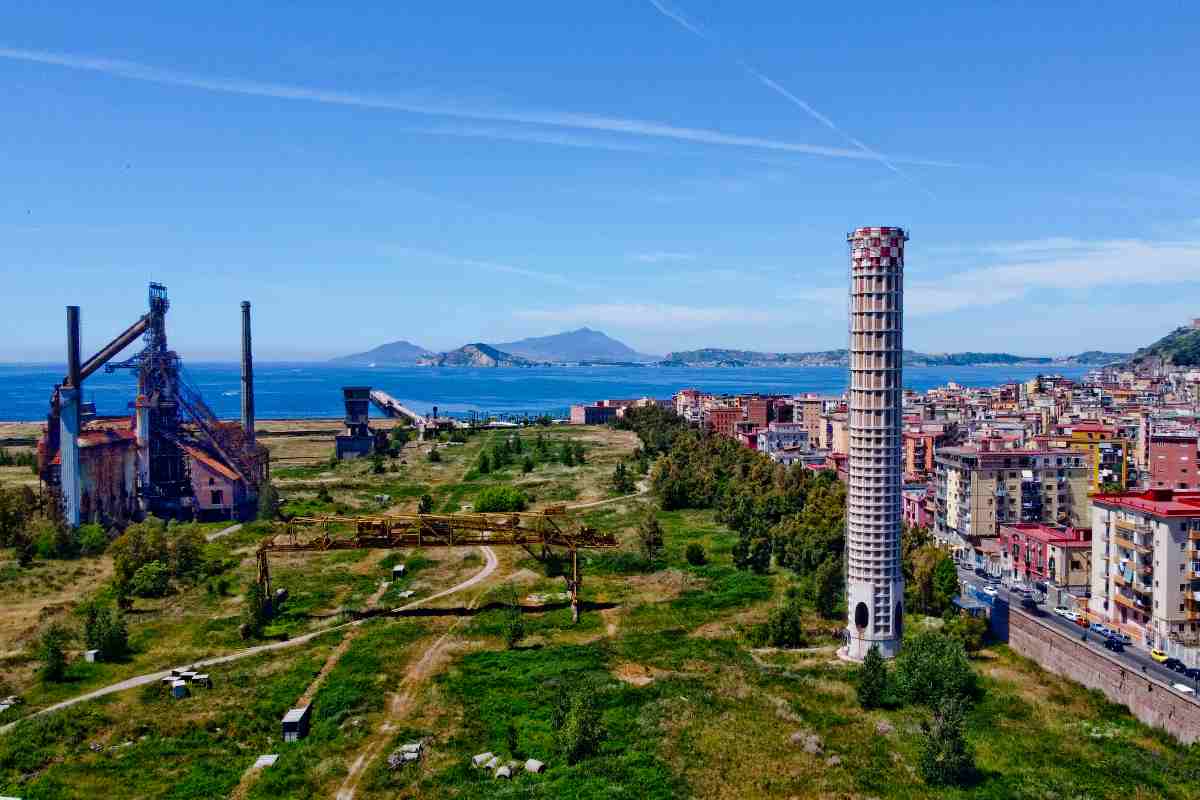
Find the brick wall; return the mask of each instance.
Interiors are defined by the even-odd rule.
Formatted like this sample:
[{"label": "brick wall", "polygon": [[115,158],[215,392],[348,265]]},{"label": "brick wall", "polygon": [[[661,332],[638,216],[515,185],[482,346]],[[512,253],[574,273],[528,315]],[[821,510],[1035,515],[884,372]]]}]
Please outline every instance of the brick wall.
[{"label": "brick wall", "polygon": [[1035,661],[1046,670],[1102,692],[1110,701],[1127,706],[1136,718],[1147,724],[1162,728],[1187,745],[1200,740],[1200,703],[1181,695],[1165,683],[1104,654],[1093,651],[1081,642],[1017,609],[1011,609],[1009,615],[1009,645],[1016,652]]}]

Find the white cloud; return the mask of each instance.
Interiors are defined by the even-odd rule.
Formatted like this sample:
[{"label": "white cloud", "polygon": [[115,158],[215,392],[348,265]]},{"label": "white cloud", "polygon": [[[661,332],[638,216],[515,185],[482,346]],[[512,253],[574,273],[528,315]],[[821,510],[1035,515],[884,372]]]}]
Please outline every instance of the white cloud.
[{"label": "white cloud", "polygon": [[[710,145],[796,153],[862,160],[876,160],[877,156],[855,149],[830,147],[722,133],[717,131],[674,126],[643,120],[608,117],[583,113],[550,111],[521,111],[479,107],[453,99],[430,99],[428,95],[392,96],[318,89],[301,86],[208,76],[154,67],[134,62],[25,49],[0,47],[0,58],[96,72],[134,80],[218,92],[457,118],[586,130]],[[894,162],[947,167],[959,166],[950,162],[888,155]]]},{"label": "white cloud", "polygon": [[672,262],[688,262],[693,261],[697,258],[694,254],[681,252],[656,251],[656,252],[635,253],[630,256],[632,260],[643,263],[656,264]]},{"label": "white cloud", "polygon": [[[984,255],[1008,255],[1018,259],[962,271],[935,278],[914,274],[914,259],[909,255],[905,288],[905,310],[908,315],[919,316],[953,312],[971,307],[996,305],[1026,298],[1037,290],[1079,291],[1097,288],[1142,285],[1165,285],[1200,282],[1200,241],[1099,240],[1091,241],[1056,237],[1044,239],[979,245],[972,251]],[[796,291],[793,298],[816,303],[844,318],[847,298],[845,287],[820,287]],[[964,245],[955,248],[955,252],[970,253],[973,248]]]},{"label": "white cloud", "polygon": [[519,310],[513,315],[519,318],[533,321],[578,324],[606,324],[621,325],[639,329],[670,329],[682,326],[703,326],[720,323],[764,323],[772,321],[773,316],[765,311],[742,307],[708,307],[661,304],[610,303],[606,304],[583,304],[554,309],[541,309]]}]

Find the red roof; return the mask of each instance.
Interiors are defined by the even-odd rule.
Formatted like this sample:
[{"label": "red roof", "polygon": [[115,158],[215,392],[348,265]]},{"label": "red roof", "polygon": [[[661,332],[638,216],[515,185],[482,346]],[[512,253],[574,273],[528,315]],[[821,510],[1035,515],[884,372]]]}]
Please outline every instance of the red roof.
[{"label": "red roof", "polygon": [[183,449],[195,460],[211,471],[231,481],[237,481],[241,480],[237,473],[201,449],[193,446],[184,446]]},{"label": "red roof", "polygon": [[1191,517],[1200,516],[1200,491],[1182,491],[1167,489],[1149,489],[1141,493],[1097,494],[1092,497],[1093,503],[1105,507],[1136,511],[1162,517]]}]

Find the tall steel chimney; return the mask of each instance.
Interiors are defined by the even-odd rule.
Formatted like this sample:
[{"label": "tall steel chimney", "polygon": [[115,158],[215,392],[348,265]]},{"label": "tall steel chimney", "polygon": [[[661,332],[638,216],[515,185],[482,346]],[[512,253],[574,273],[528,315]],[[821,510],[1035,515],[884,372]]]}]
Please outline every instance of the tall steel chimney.
[{"label": "tall steel chimney", "polygon": [[252,355],[250,301],[242,301],[241,305],[242,317],[242,343],[241,408],[242,425],[249,444],[253,445],[255,441],[255,430],[254,389]]},{"label": "tall steel chimney", "polygon": [[67,347],[68,377],[67,384],[60,388],[60,482],[64,515],[66,523],[75,528],[80,524],[81,472],[78,438],[80,431],[81,373],[80,310],[79,306],[67,306]]}]

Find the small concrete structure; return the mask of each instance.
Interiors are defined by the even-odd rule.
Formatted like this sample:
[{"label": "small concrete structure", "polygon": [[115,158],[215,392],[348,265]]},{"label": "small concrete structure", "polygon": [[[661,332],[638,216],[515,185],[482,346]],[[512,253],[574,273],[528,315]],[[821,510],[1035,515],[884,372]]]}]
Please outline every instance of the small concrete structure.
[{"label": "small concrete structure", "polygon": [[200,673],[202,674],[194,674],[191,680],[192,684],[204,687],[205,688],[212,689],[212,682],[208,674]]},{"label": "small concrete structure", "polygon": [[397,564],[392,567],[392,576],[393,580],[399,579],[405,575],[406,569],[406,564]]},{"label": "small concrete structure", "polygon": [[497,779],[511,779],[512,772],[509,766],[505,765],[496,769],[494,776]]},{"label": "small concrete structure", "polygon": [[189,696],[190,693],[188,688],[187,681],[176,679],[171,685],[171,695],[176,699],[183,699]]},{"label": "small concrete structure", "polygon": [[525,771],[534,774],[541,774],[545,769],[545,764],[542,762],[531,758],[526,761],[524,765]]},{"label": "small concrete structure", "polygon": [[99,650],[95,649],[85,651],[85,661],[89,663],[94,663],[100,660],[99,654]]},{"label": "small concrete structure", "polygon": [[289,710],[282,719],[282,729],[284,742],[294,742],[306,737],[309,731],[312,706],[311,704]]},{"label": "small concrete structure", "polygon": [[472,759],[472,765],[477,768],[481,768],[496,756],[489,751],[484,753],[475,755]]},{"label": "small concrete structure", "polygon": [[278,754],[265,754],[258,757],[253,766],[253,770],[260,770],[274,765],[278,758]]},{"label": "small concrete structure", "polygon": [[402,599],[406,599],[414,596],[416,592],[413,590],[407,590],[398,593],[397,596]]}]

